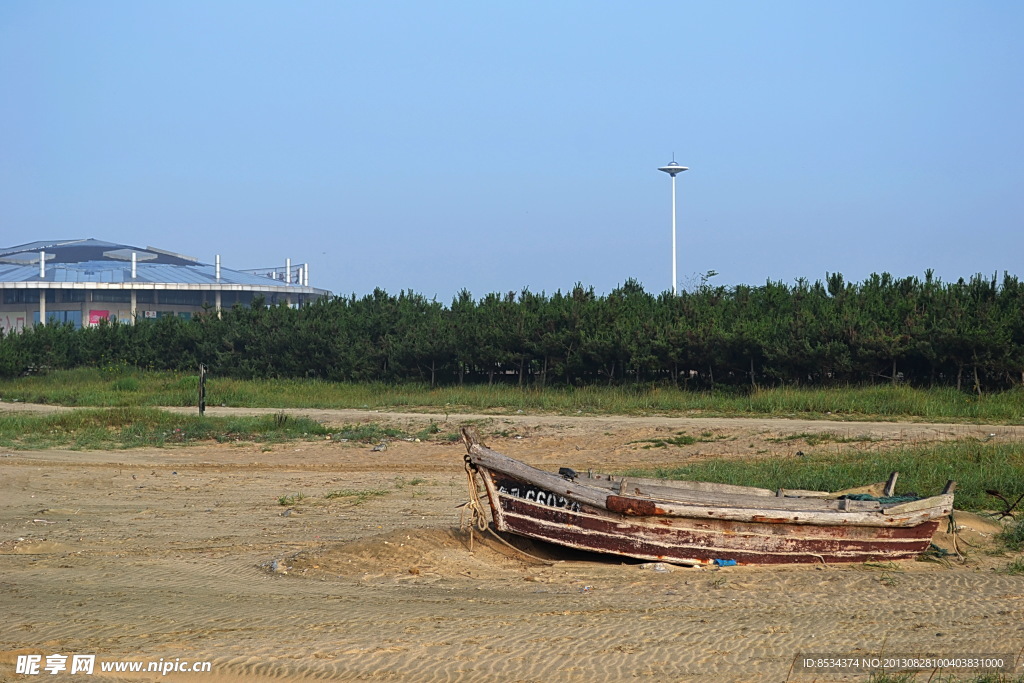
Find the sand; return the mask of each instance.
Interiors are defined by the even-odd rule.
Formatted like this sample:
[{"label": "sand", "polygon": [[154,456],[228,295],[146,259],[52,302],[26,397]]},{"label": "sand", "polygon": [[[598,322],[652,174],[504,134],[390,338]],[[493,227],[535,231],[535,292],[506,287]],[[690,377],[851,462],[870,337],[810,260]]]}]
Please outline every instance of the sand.
[{"label": "sand", "polygon": [[[1024,645],[1024,578],[999,572],[1013,558],[984,552],[995,527],[964,515],[960,546],[968,552],[966,563],[907,562],[878,566],[695,569],[634,562],[526,543],[516,545],[545,560],[539,563],[491,539],[476,536],[471,553],[458,506],[467,500],[461,444],[394,441],[381,453],[364,444],[317,441],[264,446],[246,443],[100,452],[0,450],[0,680],[225,681],[389,680],[394,681],[697,681],[859,680],[865,673],[824,674],[800,670],[798,655],[1018,655]],[[791,457],[807,443],[778,437],[812,431],[871,437],[872,441],[824,444],[817,449],[873,448],[967,437],[1021,441],[1021,427],[669,418],[434,416],[348,411],[296,411],[337,425],[380,420],[419,429],[433,418],[446,432],[472,420],[492,447],[541,467],[614,470],[722,455],[737,457]],[[100,661],[210,661],[209,673],[108,673],[16,675],[17,655],[94,654]],[[645,449],[635,440],[669,436],[681,430],[715,437],[689,446]]]}]

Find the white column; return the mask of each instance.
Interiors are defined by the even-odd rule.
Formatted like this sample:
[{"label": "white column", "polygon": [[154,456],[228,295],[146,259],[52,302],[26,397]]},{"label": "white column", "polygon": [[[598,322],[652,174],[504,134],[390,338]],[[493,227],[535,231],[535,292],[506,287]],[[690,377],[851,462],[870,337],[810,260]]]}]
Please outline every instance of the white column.
[{"label": "white column", "polygon": [[[39,309],[40,325],[46,325],[46,290],[40,286],[39,291]],[[40,251],[39,258],[40,265],[39,272],[39,276],[41,280],[45,280],[45,251]]]},{"label": "white column", "polygon": [[676,177],[673,173],[671,177],[672,193],[672,289],[673,295],[677,295],[677,254],[676,231]]}]

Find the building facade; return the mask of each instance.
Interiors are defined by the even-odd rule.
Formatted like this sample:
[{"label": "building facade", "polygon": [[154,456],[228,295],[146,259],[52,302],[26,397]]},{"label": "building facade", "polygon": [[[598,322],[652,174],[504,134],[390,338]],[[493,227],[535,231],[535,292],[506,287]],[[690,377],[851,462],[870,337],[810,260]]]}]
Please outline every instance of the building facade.
[{"label": "building facade", "polygon": [[142,248],[90,239],[70,240],[39,241],[8,248],[0,248],[0,333],[8,333],[38,324],[70,323],[78,327],[98,324],[103,319],[131,324],[140,319],[153,319],[169,315],[187,318],[204,310],[218,311],[237,305],[249,306],[258,295],[269,305],[283,304],[301,306],[332,293],[309,286],[308,264],[292,265],[290,259],[282,267],[253,270],[235,270],[222,267],[219,254],[213,264],[201,263],[195,258],[153,247]]}]

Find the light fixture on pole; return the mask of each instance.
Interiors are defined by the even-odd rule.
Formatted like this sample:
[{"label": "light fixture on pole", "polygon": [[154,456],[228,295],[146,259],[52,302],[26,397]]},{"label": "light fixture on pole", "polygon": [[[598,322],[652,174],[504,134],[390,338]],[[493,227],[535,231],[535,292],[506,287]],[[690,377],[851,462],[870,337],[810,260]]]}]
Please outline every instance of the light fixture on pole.
[{"label": "light fixture on pole", "polygon": [[681,172],[689,170],[688,167],[681,166],[673,160],[667,165],[659,168],[659,170],[670,174],[672,179],[672,290],[673,296],[677,294],[676,235],[676,175]]}]

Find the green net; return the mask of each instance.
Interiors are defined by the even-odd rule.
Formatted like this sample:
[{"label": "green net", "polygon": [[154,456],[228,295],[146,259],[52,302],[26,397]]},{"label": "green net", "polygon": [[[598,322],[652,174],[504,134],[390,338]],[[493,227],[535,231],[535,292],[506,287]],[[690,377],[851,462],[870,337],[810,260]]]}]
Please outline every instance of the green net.
[{"label": "green net", "polygon": [[920,500],[922,497],[913,494],[909,495],[882,497],[878,497],[868,494],[848,494],[839,497],[843,499],[859,501],[874,501],[879,502],[882,507],[889,506]]}]

